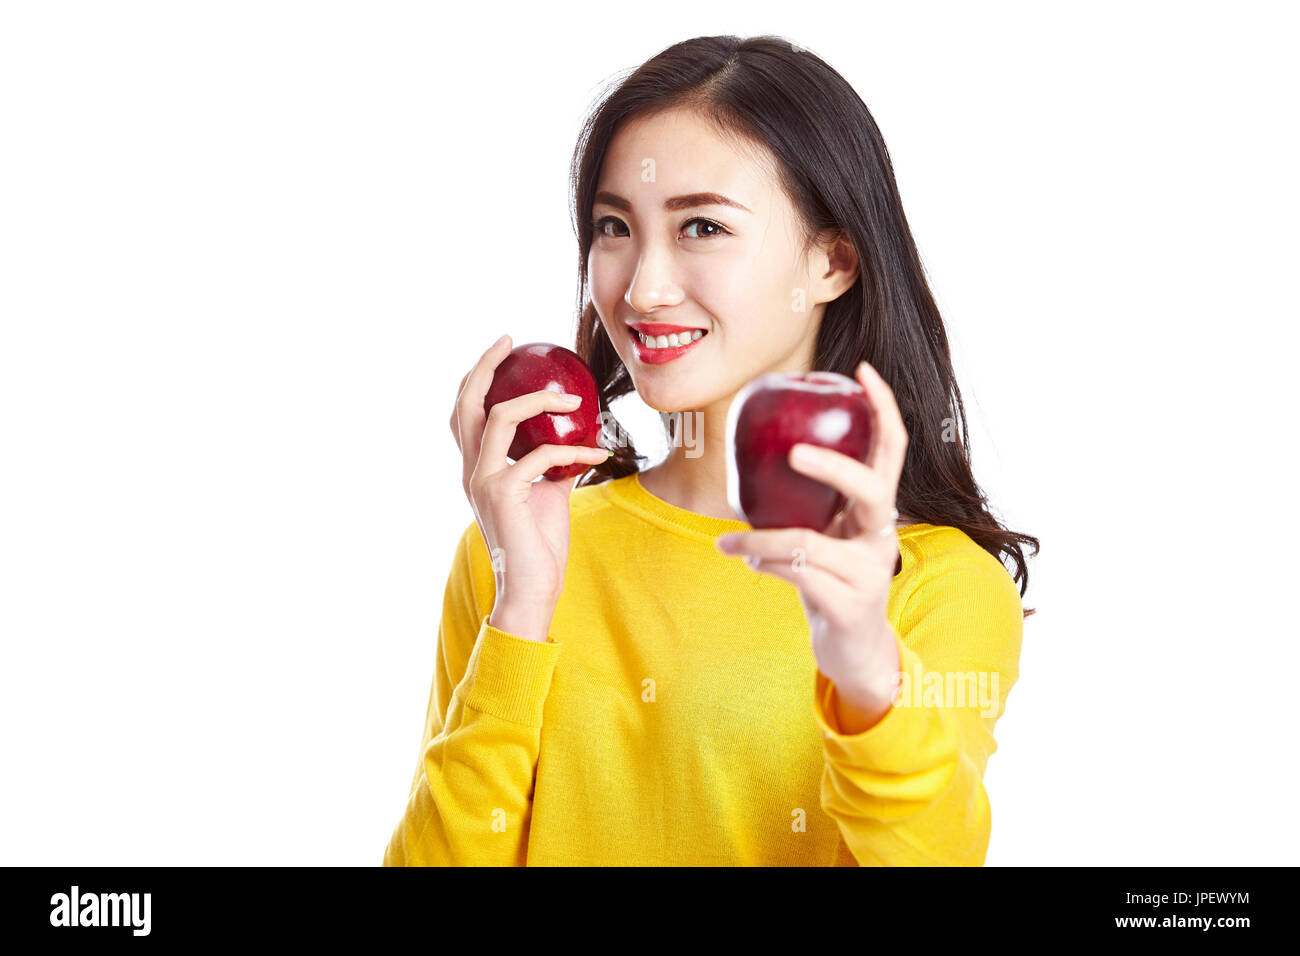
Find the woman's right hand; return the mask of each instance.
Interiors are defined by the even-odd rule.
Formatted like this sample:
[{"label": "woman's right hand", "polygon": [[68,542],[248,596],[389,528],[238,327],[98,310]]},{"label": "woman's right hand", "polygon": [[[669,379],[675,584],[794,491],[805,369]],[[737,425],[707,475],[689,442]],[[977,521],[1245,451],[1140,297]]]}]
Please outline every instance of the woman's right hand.
[{"label": "woman's right hand", "polygon": [[492,560],[496,581],[496,600],[489,623],[513,635],[544,642],[563,587],[569,544],[569,496],[579,478],[556,481],[535,479],[551,467],[580,462],[595,466],[609,456],[604,448],[550,444],[539,446],[510,466],[506,457],[518,424],[543,412],[568,412],[579,406],[562,402],[559,391],[540,390],[498,403],[485,415],[484,400],[498,365],[511,352],[510,336],[504,336],[488,349],[463,379],[449,425],[463,457],[463,486]]}]

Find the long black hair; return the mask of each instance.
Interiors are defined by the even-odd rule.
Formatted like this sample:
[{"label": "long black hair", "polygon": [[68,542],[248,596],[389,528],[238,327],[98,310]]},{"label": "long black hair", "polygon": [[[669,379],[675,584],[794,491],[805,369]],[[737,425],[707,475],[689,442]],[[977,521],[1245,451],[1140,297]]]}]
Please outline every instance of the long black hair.
[{"label": "long black hair", "polygon": [[[813,368],[852,376],[861,359],[870,363],[893,389],[909,437],[897,498],[898,510],[920,522],[956,527],[1000,560],[1008,559],[1023,598],[1029,583],[1024,547],[1039,551],[1039,539],[1003,528],[972,474],[964,407],[953,370],[947,336],[906,219],[885,142],[869,110],[848,82],[819,57],[778,36],[699,36],[668,47],[631,72],[597,102],[583,124],[570,166],[572,212],[579,243],[577,350],[596,375],[601,411],[612,417],[609,402],[635,389],[589,298],[587,263],[593,236],[591,216],[598,177],[612,139],[623,123],[674,108],[688,108],[713,124],[719,135],[737,144],[761,146],[776,162],[780,183],[802,222],[805,254],[817,240],[841,235],[851,242],[860,263],[857,281],[825,308],[817,338]],[[593,484],[637,472],[643,460],[622,428],[615,430],[623,442],[608,461],[592,468],[579,484]]]}]

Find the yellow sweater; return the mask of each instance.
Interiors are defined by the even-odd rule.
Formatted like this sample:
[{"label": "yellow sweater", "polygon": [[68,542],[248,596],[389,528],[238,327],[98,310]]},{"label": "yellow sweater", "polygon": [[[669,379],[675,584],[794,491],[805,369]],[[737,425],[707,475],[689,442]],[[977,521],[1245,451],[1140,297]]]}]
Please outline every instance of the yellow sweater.
[{"label": "yellow sweater", "polygon": [[[458,544],[446,587],[427,715],[409,799],[383,856],[384,865],[983,865],[990,834],[990,805],[981,778],[996,744],[992,731],[1017,677],[1023,618],[1018,590],[1003,564],[956,528],[919,524],[899,529],[902,568],[891,589],[887,616],[899,638],[905,694],[877,724],[857,735],[841,736],[834,719],[833,684],[818,671],[797,588],[715,550],[714,538],[749,525],[688,512],[650,494],[635,474],[571,493],[571,541],[565,584],[546,644],[527,640],[487,625],[496,588],[491,561],[476,523],[470,522]],[[967,678],[939,683],[948,671]]]}]

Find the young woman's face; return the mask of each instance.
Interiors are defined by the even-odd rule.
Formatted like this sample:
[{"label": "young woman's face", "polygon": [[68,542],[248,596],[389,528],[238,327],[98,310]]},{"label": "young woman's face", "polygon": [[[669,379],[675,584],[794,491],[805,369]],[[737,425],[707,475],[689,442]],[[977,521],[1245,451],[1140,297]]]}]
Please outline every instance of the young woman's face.
[{"label": "young woman's face", "polygon": [[[718,137],[706,122],[687,110],[674,110],[624,125],[613,139],[601,171],[592,212],[595,229],[588,260],[591,296],[598,315],[644,402],[659,411],[700,409],[731,396],[753,377],[773,369],[810,369],[822,307],[815,306],[819,283],[809,272],[817,257],[802,258],[795,211],[765,166]],[[706,332],[685,350],[648,350],[632,332],[631,325],[677,326]]]}]

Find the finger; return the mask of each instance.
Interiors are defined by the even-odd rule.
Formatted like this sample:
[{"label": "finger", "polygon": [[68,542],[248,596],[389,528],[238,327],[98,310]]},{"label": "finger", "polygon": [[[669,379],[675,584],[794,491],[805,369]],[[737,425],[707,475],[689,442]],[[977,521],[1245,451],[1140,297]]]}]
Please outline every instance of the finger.
[{"label": "finger", "polygon": [[808,566],[796,570],[789,562],[762,560],[750,565],[758,572],[772,575],[787,581],[799,589],[803,601],[808,609],[836,625],[851,624],[842,620],[849,610],[860,605],[860,598],[852,587],[840,578],[821,568]]},{"label": "finger", "polygon": [[866,391],[876,419],[876,438],[866,464],[896,487],[903,468],[908,440],[907,432],[893,391],[876,370],[868,363],[863,360],[856,369],[856,378]]},{"label": "finger", "polygon": [[792,528],[735,533],[722,536],[716,544],[723,553],[752,558],[765,564],[787,566],[796,574],[807,568],[815,568],[832,575],[851,588],[870,578],[872,568],[883,563],[886,555],[873,553],[864,548],[860,541],[833,538],[805,528]]},{"label": "finger", "polygon": [[508,471],[512,479],[522,484],[530,484],[538,477],[553,467],[583,462],[593,466],[605,461],[610,454],[606,449],[580,445],[563,445],[547,444],[538,447],[525,455]]},{"label": "finger", "polygon": [[463,393],[465,384],[469,377],[469,373],[462,377],[460,384],[457,386],[457,395],[456,399],[453,403],[453,407],[449,422],[451,431],[458,448],[458,450],[461,446],[461,440],[459,430],[458,419],[460,399]]},{"label": "finger", "polygon": [[[792,469],[828,485],[850,500],[850,509],[859,527],[873,531],[894,524],[893,509],[897,492],[896,482],[867,465],[835,450],[819,446],[797,443],[791,450],[789,462]],[[807,463],[797,455],[796,450],[807,456]]]},{"label": "finger", "polygon": [[481,357],[465,378],[456,405],[458,441],[464,460],[464,481],[466,486],[477,462],[484,429],[486,416],[483,410],[483,401],[491,384],[495,369],[510,351],[511,340],[508,334],[498,339]]},{"label": "finger", "polygon": [[506,467],[508,451],[514,439],[517,427],[522,422],[544,412],[567,413],[574,411],[579,405],[565,402],[561,392],[549,389],[542,389],[495,404],[487,416],[479,459],[487,474],[495,473]]}]

